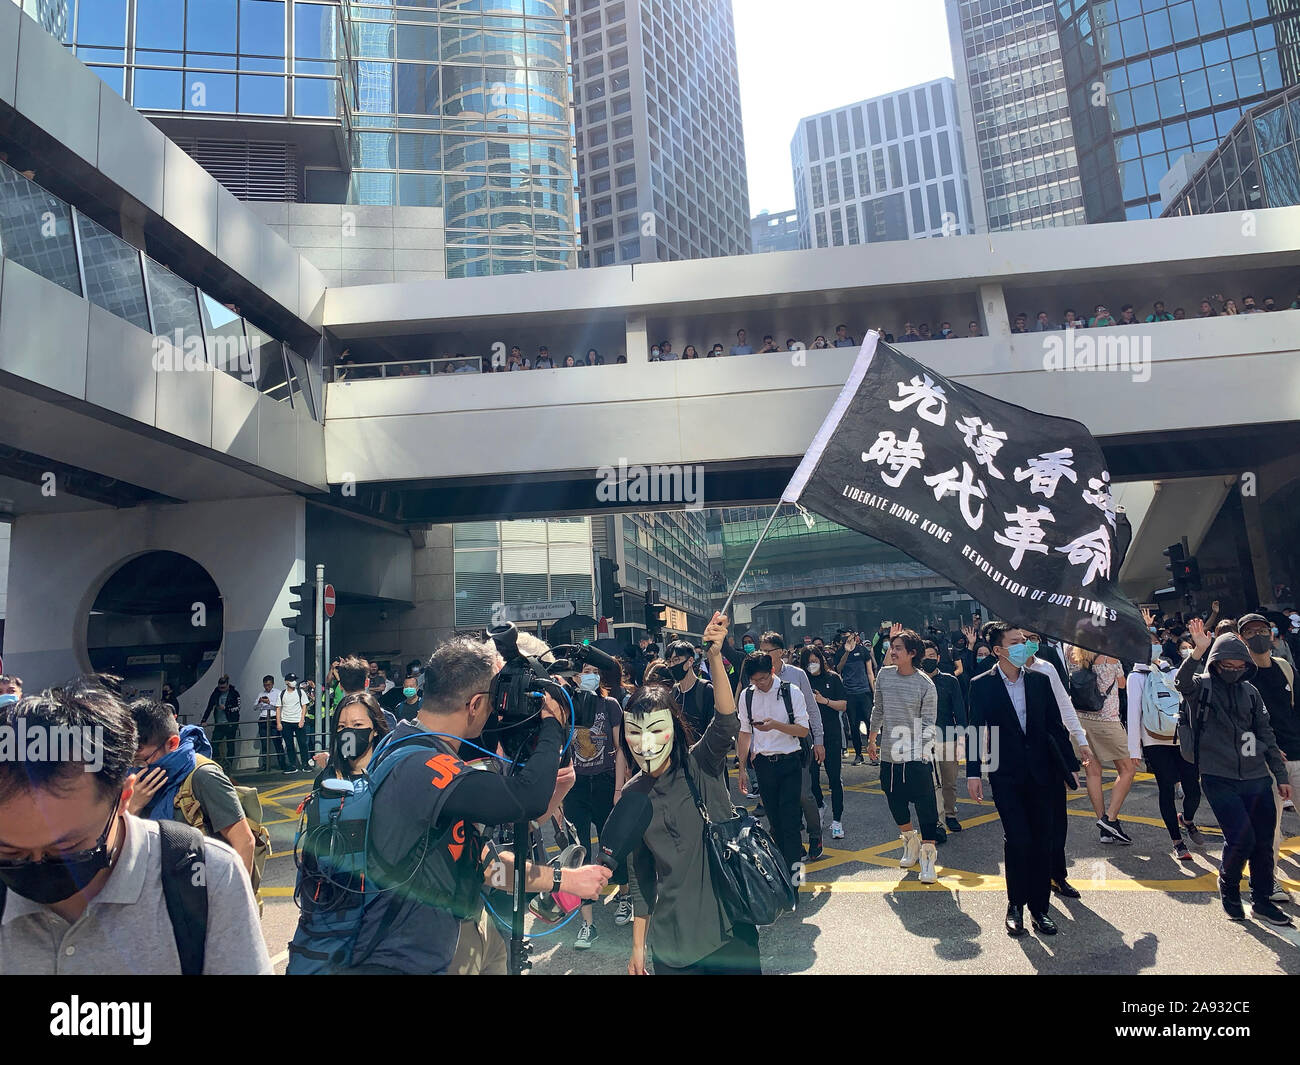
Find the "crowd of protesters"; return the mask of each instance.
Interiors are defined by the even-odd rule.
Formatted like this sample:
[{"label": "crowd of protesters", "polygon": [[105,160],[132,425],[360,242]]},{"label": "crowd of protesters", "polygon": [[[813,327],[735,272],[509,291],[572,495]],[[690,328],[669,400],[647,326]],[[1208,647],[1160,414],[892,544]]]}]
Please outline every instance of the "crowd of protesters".
[{"label": "crowd of protesters", "polygon": [[[1261,314],[1287,309],[1300,309],[1300,292],[1288,307],[1280,307],[1272,296],[1260,300],[1248,293],[1239,300],[1219,294],[1201,300],[1192,316],[1182,305],[1169,309],[1165,301],[1156,299],[1145,315],[1131,303],[1122,304],[1116,317],[1105,302],[1079,311],[1067,306],[1057,317],[1045,310],[1015,313],[1011,326],[1012,334],[1139,325],[1223,316]],[[527,354],[520,345],[513,345],[506,354],[489,357],[450,352],[435,360],[395,362],[387,365],[361,364],[346,350],[336,362],[335,380],[473,373],[507,372],[627,363],[625,354],[609,360],[594,347],[582,354],[552,355],[547,345],[539,346],[535,354]],[[716,342],[709,346],[687,343],[678,351],[667,338],[650,346],[649,362],[665,362],[858,346],[861,340],[842,323],[829,334],[818,334],[809,341],[789,336],[781,343],[774,334],[764,334],[756,345],[744,327],[737,330],[732,345]],[[964,332],[954,328],[952,321],[944,320],[937,323],[905,321],[897,334],[878,324],[873,327],[886,343],[897,343],[979,337],[985,335],[978,320],[967,321]]]}]

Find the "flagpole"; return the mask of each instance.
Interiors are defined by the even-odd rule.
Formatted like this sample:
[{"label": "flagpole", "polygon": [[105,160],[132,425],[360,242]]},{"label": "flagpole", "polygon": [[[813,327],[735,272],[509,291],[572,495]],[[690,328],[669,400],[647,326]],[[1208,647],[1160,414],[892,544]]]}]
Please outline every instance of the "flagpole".
[{"label": "flagpole", "polygon": [[774,508],[738,576],[724,604],[719,612],[726,616],[740,585],[749,567],[752,563],[759,547],[772,526],[779,510],[784,501],[779,499]]}]

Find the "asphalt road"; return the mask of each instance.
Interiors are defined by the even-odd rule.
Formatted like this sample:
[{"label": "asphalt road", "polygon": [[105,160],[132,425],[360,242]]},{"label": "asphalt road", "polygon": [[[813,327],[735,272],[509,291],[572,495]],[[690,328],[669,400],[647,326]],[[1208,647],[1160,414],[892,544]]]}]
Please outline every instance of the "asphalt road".
[{"label": "asphalt road", "polygon": [[[1100,845],[1086,792],[1073,793],[1069,842],[1070,879],[1084,896],[1079,900],[1052,900],[1058,936],[1008,938],[1002,924],[1006,906],[1000,825],[992,804],[960,800],[959,815],[966,829],[940,848],[940,882],[931,886],[918,884],[918,871],[897,868],[901,845],[878,785],[878,769],[844,764],[846,838],[808,869],[808,884],[798,910],[760,933],[763,971],[768,973],[1121,974],[1245,974],[1300,973],[1300,929],[1277,929],[1249,919],[1241,925],[1225,919],[1214,887],[1222,841],[1207,803],[1196,816],[1207,837],[1206,848],[1194,848],[1195,864],[1175,861],[1158,811],[1153,777],[1140,774],[1120,817],[1134,841],[1132,846]],[[283,971],[297,913],[292,901],[294,809],[310,784],[305,777],[267,778],[262,794],[276,852],[267,867],[263,929],[277,971]],[[595,921],[599,935],[590,950],[573,950],[577,919],[556,933],[533,940],[535,974],[616,974],[626,972],[632,929],[614,926],[612,905],[598,906]],[[1300,892],[1300,817],[1286,812],[1280,878],[1292,891]],[[1300,905],[1285,908],[1300,922]]]}]

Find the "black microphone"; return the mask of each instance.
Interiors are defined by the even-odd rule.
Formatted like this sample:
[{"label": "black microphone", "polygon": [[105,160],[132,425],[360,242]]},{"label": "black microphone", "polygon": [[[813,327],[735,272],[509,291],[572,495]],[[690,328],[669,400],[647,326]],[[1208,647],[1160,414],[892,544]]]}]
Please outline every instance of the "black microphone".
[{"label": "black microphone", "polygon": [[621,796],[600,832],[600,850],[598,863],[613,871],[642,838],[652,819],[652,803],[647,795],[634,791]]}]

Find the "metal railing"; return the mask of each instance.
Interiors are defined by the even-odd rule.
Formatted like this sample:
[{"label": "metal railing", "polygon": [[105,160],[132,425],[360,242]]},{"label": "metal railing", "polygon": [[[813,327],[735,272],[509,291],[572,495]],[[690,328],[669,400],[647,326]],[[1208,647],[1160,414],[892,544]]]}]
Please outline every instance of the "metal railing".
[{"label": "metal railing", "polygon": [[483,357],[477,356],[412,360],[397,362],[355,363],[349,362],[337,363],[331,369],[331,381],[337,382],[400,377],[414,377],[453,374],[483,373]]}]

